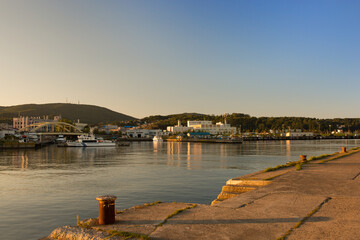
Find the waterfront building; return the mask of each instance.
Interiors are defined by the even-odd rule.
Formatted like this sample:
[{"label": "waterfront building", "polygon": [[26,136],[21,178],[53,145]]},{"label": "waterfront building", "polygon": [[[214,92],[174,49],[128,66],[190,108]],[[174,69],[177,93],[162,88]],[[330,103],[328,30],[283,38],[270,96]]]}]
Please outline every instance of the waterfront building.
[{"label": "waterfront building", "polygon": [[287,137],[313,137],[314,135],[314,133],[312,132],[307,132],[295,131],[292,131],[288,132],[284,135]]},{"label": "waterfront building", "polygon": [[4,129],[0,130],[0,138],[4,138],[6,136],[11,136],[9,135],[14,136],[15,134],[15,129]]},{"label": "waterfront building", "polygon": [[188,127],[192,127],[194,131],[208,132],[215,135],[218,134],[236,134],[236,127],[231,127],[230,124],[219,122],[213,125],[211,121],[188,121],[187,123]]},{"label": "waterfront building", "polygon": [[137,128],[139,129],[131,129],[126,131],[127,136],[131,138],[152,138],[155,136],[163,136],[167,134],[162,130],[160,129],[141,129]]},{"label": "waterfront building", "polygon": [[180,120],[178,120],[178,124],[175,126],[169,126],[167,127],[167,131],[170,132],[174,133],[174,134],[187,132],[193,129],[192,127],[182,126]]},{"label": "waterfront building", "polygon": [[[46,122],[53,122],[61,120],[61,116],[55,116],[54,119],[49,119],[49,116],[39,117],[20,116],[16,118],[13,118],[13,128],[17,129],[21,129],[29,126],[29,125]],[[31,130],[35,128],[36,127],[31,127],[27,130]]]},{"label": "waterfront building", "polygon": [[207,132],[214,135],[221,134],[236,134],[236,127],[231,127],[230,124],[219,122],[215,124],[212,123],[212,121],[191,121],[189,120],[186,127],[181,125],[180,121],[178,121],[178,125],[174,126],[169,126],[167,127],[167,131],[174,133],[182,133],[190,131],[199,132]]}]

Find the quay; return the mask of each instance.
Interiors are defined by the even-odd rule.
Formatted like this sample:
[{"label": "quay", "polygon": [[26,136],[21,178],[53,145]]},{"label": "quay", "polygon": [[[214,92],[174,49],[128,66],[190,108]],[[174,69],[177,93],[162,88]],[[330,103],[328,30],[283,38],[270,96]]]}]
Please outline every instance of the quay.
[{"label": "quay", "polygon": [[13,141],[10,141],[6,142],[1,142],[0,145],[0,149],[35,149],[37,146],[38,145],[34,142],[23,142]]},{"label": "quay", "polygon": [[79,221],[77,226],[66,226],[57,228],[47,237],[42,240],[65,239],[77,239],[81,240],[90,239],[196,239],[319,239],[357,239],[360,226],[360,148],[355,148],[350,150],[323,156],[306,159],[302,155],[302,161],[290,163],[247,175],[230,179],[223,188],[216,200],[210,205],[187,203],[166,203],[156,202],[134,207],[116,212],[115,223],[107,225],[99,225],[96,218]]}]

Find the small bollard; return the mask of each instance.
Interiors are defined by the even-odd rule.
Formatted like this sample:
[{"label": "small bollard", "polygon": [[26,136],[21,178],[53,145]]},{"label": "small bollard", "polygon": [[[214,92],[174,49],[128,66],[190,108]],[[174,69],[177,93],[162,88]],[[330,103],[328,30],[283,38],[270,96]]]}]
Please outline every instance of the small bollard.
[{"label": "small bollard", "polygon": [[112,195],[106,195],[104,196],[100,196],[95,199],[99,201],[99,223],[100,225],[113,224],[115,221],[115,201],[117,197]]},{"label": "small bollard", "polygon": [[307,155],[300,155],[300,161],[303,162],[307,162]]},{"label": "small bollard", "polygon": [[342,147],[342,152],[340,153],[346,153],[346,147]]}]

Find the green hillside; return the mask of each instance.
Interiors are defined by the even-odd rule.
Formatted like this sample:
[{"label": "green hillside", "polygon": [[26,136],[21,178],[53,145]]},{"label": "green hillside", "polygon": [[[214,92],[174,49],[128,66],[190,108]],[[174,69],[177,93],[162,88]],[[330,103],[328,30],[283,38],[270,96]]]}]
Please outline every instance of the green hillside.
[{"label": "green hillside", "polygon": [[10,119],[19,115],[24,116],[41,116],[50,115],[48,116],[60,115],[64,118],[74,121],[78,119],[82,122],[92,124],[103,122],[103,123],[117,121],[124,121],[135,120],[136,118],[123,114],[102,107],[91,105],[76,104],[58,103],[53,103],[49,104],[29,104],[6,107],[0,107],[0,119],[4,120],[6,119]]}]

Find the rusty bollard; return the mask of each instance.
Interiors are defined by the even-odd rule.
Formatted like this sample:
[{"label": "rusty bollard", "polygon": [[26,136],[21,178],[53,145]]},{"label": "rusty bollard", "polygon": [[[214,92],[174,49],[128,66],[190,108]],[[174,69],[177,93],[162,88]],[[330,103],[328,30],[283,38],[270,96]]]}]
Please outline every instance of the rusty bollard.
[{"label": "rusty bollard", "polygon": [[346,153],[346,147],[342,147],[342,152],[340,153]]},{"label": "rusty bollard", "polygon": [[100,196],[95,199],[99,201],[99,223],[100,225],[113,224],[115,221],[115,201],[117,197],[112,195],[106,195],[104,196]]},{"label": "rusty bollard", "polygon": [[302,163],[307,162],[307,155],[300,155],[300,160]]}]

